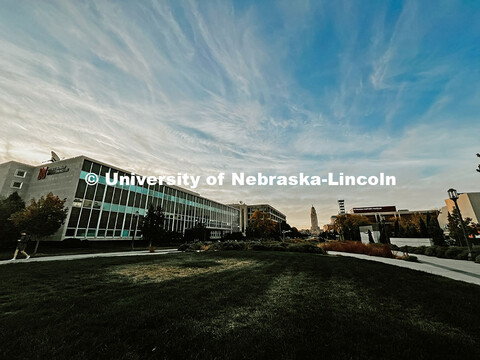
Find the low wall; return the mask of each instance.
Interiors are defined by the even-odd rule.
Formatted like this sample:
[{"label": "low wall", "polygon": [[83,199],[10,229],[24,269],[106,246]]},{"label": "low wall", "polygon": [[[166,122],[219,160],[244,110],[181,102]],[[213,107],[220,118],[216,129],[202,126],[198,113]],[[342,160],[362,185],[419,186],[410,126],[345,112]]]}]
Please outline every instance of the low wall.
[{"label": "low wall", "polygon": [[433,245],[432,240],[429,238],[399,238],[391,237],[389,242],[393,245],[397,245],[398,247],[405,246],[412,246],[416,247],[421,246],[429,246]]}]

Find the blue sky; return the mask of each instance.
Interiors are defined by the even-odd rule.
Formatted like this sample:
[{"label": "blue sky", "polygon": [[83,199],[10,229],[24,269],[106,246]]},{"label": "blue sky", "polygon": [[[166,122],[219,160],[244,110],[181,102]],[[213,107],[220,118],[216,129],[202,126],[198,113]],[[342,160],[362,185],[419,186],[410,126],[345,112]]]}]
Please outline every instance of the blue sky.
[{"label": "blue sky", "polygon": [[398,176],[396,188],[317,188],[295,187],[200,188],[199,193],[223,202],[268,202],[287,214],[291,225],[309,227],[309,206],[315,204],[321,225],[337,212],[336,200],[344,197],[347,209],[356,206],[393,205],[411,210],[442,207],[447,188],[454,186],[460,191],[480,191],[475,153],[480,152],[479,132],[480,128],[480,2],[474,1],[125,1],[32,2],[2,1],[0,8],[0,96],[0,161],[16,160],[37,163],[47,159],[51,148],[64,157],[84,154],[145,175],[175,174],[183,171],[198,175],[235,172],[282,174],[342,172],[353,175],[385,173]]}]

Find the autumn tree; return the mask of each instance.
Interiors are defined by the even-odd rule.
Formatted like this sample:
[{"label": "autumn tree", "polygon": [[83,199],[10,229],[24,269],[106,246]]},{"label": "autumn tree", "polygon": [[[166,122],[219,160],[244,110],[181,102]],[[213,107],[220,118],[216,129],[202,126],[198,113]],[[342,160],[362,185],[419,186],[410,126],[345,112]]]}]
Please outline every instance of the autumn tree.
[{"label": "autumn tree", "polygon": [[250,221],[247,227],[247,237],[254,238],[279,238],[279,226],[277,222],[271,220],[270,215],[267,213],[256,210],[250,218]]},{"label": "autumn tree", "polygon": [[[460,223],[458,210],[455,207],[453,210],[453,214],[448,213],[448,225],[447,225],[449,232],[449,236],[454,240],[457,245],[462,246],[466,246],[463,230]],[[471,218],[468,217],[463,219],[467,236],[474,236],[478,234],[479,229],[479,225],[472,222]]]},{"label": "autumn tree", "polygon": [[17,239],[20,231],[10,219],[11,215],[25,208],[25,203],[20,197],[16,191],[9,196],[5,199],[0,199],[0,246],[4,246],[13,245]]},{"label": "autumn tree", "polygon": [[50,193],[45,196],[42,196],[37,202],[34,198],[26,208],[11,215],[10,219],[14,223],[17,228],[27,232],[37,243],[35,249],[36,252],[40,240],[44,239],[56,233],[57,230],[61,227],[65,220],[68,212],[68,210],[65,206],[66,199],[62,199]]},{"label": "autumn tree", "polygon": [[370,220],[366,217],[361,215],[353,214],[346,214],[340,215],[335,219],[335,230],[339,232],[343,236],[343,240],[349,240],[360,241],[361,239],[359,229],[360,226],[368,225],[371,224]]}]

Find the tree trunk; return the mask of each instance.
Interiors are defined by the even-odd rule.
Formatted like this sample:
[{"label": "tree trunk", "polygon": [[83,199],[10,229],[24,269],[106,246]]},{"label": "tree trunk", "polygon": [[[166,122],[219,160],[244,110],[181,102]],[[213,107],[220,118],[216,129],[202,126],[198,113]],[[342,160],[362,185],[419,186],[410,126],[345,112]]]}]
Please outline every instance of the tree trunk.
[{"label": "tree trunk", "polygon": [[38,239],[36,239],[36,243],[35,248],[33,254],[34,255],[36,255],[39,245],[40,240]]}]

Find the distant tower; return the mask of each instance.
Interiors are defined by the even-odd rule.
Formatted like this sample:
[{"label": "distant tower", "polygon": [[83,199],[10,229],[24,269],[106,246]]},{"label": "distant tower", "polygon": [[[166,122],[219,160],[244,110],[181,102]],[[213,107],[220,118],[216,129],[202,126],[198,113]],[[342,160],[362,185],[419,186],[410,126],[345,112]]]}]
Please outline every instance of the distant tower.
[{"label": "distant tower", "polygon": [[311,233],[314,234],[318,234],[320,233],[320,229],[318,225],[318,221],[317,214],[315,209],[312,204],[311,211]]},{"label": "distant tower", "polygon": [[344,215],[345,213],[345,211],[344,200],[338,200],[339,209],[339,213],[337,214],[341,215]]}]

